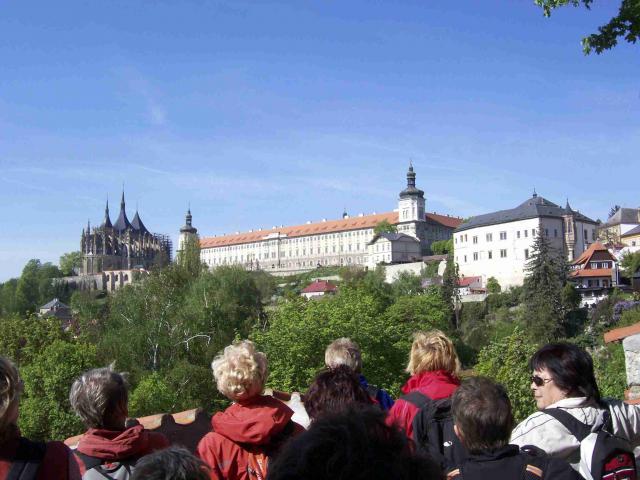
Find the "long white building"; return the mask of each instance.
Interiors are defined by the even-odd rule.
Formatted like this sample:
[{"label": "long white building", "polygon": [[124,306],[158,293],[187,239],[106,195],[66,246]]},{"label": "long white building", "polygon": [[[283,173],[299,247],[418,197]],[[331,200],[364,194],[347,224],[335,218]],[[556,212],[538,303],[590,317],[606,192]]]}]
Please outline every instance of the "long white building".
[{"label": "long white building", "polygon": [[[378,263],[391,263],[395,261],[410,261],[428,253],[432,242],[451,238],[453,231],[461,222],[459,218],[433,213],[426,213],[424,192],[416,187],[414,167],[410,166],[407,176],[407,187],[400,192],[397,210],[378,214],[350,216],[345,213],[340,220],[323,220],[319,222],[252,230],[247,232],[200,238],[201,260],[212,268],[221,265],[242,265],[248,269],[261,269],[274,272],[292,272],[312,269],[318,266],[341,265],[364,265],[372,266]],[[386,221],[397,227],[398,234],[405,234],[391,240],[374,237],[374,228],[382,221]],[[417,244],[417,248],[406,246],[411,240]],[[183,237],[189,232],[181,232],[180,246],[183,242]]]},{"label": "long white building", "polygon": [[533,242],[540,228],[552,246],[560,251],[570,262],[582,254],[596,239],[596,222],[571,208],[568,202],[563,208],[534,193],[532,197],[513,209],[499,211],[473,217],[458,227],[454,233],[454,258],[458,264],[460,277],[482,277],[482,283],[484,287],[488,278],[495,277],[503,288],[511,286],[522,285],[526,273],[525,266],[533,250]]}]

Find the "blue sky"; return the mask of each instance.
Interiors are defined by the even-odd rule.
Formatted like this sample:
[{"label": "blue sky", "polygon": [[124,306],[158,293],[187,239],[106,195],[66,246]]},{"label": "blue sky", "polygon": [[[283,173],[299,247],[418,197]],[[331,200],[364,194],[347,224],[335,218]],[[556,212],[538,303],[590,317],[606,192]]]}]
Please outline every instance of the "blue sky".
[{"label": "blue sky", "polygon": [[640,141],[640,47],[624,44],[600,56],[583,56],[579,40],[615,15],[617,1],[596,1],[591,11],[569,7],[557,11],[547,20],[532,1],[250,1],[112,1],[106,2],[67,1],[53,2],[4,1],[0,8],[0,281],[18,275],[29,257],[55,262],[62,253],[78,249],[80,232],[88,220],[100,223],[107,195],[115,218],[124,181],[130,219],[138,206],[143,221],[153,231],[177,235],[190,201],[195,225],[204,236],[340,216],[344,207],[352,213],[393,210],[410,158],[415,164],[418,186],[426,192],[427,210],[464,216],[513,207],[529,196],[535,186],[539,194],[560,204],[568,197],[573,207],[594,218],[605,218],[611,204],[639,207]]}]

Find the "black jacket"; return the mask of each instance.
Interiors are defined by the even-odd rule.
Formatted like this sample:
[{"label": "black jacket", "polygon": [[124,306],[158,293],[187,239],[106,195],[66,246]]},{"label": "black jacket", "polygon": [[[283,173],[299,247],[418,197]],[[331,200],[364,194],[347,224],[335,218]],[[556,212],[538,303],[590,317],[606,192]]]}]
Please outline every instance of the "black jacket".
[{"label": "black jacket", "polygon": [[[564,460],[548,457],[543,453],[533,454],[521,452],[519,447],[515,445],[508,445],[494,451],[477,454],[470,454],[465,462],[456,468],[449,471],[446,477],[450,480],[519,480],[523,478],[534,480],[582,480],[582,476],[578,473]],[[522,476],[526,468],[526,475]]]}]

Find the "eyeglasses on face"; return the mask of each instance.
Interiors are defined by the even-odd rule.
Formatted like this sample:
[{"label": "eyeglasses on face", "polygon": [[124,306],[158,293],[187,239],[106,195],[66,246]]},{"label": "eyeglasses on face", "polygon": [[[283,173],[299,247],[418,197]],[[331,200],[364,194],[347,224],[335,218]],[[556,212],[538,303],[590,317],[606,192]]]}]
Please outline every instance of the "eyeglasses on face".
[{"label": "eyeglasses on face", "polygon": [[535,384],[537,387],[541,387],[547,383],[548,383],[554,380],[551,378],[543,378],[539,376],[535,375],[534,375],[532,376],[531,377],[531,382]]}]

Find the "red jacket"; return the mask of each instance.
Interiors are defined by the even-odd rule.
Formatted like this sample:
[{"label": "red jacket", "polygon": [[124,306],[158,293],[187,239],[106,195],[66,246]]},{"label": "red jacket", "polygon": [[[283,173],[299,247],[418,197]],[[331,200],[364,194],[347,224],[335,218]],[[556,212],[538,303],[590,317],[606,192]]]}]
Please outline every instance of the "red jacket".
[{"label": "red jacket", "polygon": [[[61,442],[55,441],[47,443],[44,457],[41,463],[36,480],[80,480],[80,473],[73,458],[74,456],[69,448]],[[10,470],[17,451],[19,440],[19,433],[17,429],[14,435],[4,442],[0,444],[0,479],[5,480]]]},{"label": "red jacket", "polygon": [[[459,379],[448,372],[441,370],[424,372],[412,376],[401,389],[404,395],[416,390],[434,400],[450,397],[460,384]],[[390,410],[386,420],[387,425],[395,425],[404,430],[409,438],[413,438],[413,431],[412,422],[418,410],[416,406],[411,403],[399,398],[394,404]]]},{"label": "red jacket", "polygon": [[291,429],[291,434],[296,434],[304,429],[290,420],[294,412],[283,403],[270,396],[257,396],[245,402],[233,404],[223,412],[219,412],[214,415],[211,422],[214,430],[202,438],[197,448],[197,455],[211,467],[210,478],[214,480],[245,480],[250,478],[247,472],[249,457],[249,450],[256,452],[271,453],[279,446]]},{"label": "red jacket", "polygon": [[[86,455],[103,459],[105,463],[113,462],[125,459],[137,459],[154,451],[168,447],[171,442],[161,433],[146,431],[142,425],[137,425],[120,431],[97,429],[89,429],[81,438],[77,447],[77,451]],[[76,458],[82,474],[85,472],[85,466],[81,458]]]}]

